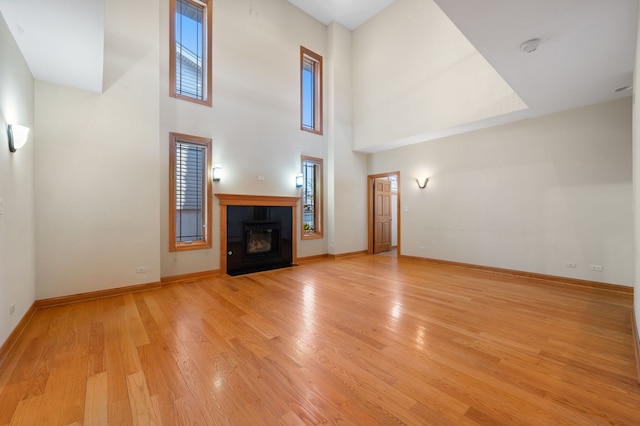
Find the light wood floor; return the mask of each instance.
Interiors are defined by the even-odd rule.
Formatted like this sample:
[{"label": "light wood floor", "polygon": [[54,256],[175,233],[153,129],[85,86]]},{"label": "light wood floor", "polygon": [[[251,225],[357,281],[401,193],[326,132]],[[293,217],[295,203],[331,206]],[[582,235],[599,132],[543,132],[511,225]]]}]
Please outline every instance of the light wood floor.
[{"label": "light wood floor", "polygon": [[632,304],[629,295],[617,294],[383,256],[364,256],[312,262],[297,267],[238,277],[225,277],[173,285],[147,292],[39,310],[0,369],[0,424],[60,424],[270,425],[277,424],[431,424],[640,425],[640,388],[636,381],[630,319]]}]

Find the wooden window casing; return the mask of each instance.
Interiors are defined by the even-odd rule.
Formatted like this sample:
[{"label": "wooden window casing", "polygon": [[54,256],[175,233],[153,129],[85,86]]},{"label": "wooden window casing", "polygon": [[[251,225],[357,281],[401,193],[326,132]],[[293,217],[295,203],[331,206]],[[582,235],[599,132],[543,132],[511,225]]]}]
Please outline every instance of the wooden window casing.
[{"label": "wooden window casing", "polygon": [[[211,178],[212,162],[212,143],[211,139],[175,133],[170,133],[170,160],[169,175],[170,179],[169,196],[170,231],[169,235],[170,251],[176,251],[202,249],[212,248],[212,229],[211,225],[212,205],[212,182]],[[193,214],[191,216],[202,229],[201,235],[193,239],[185,241],[184,236],[176,229],[181,226],[183,204],[196,202],[201,210],[197,215]],[[185,165],[194,163],[182,158],[184,147],[193,147],[196,151],[203,152],[202,165],[198,165],[199,170],[187,170]],[[186,187],[189,180],[193,183],[196,179],[197,189],[189,191]],[[196,173],[194,181],[194,174],[190,175],[189,179],[185,178],[187,173]],[[194,197],[200,197],[199,201]]]},{"label": "wooden window casing", "polygon": [[323,160],[318,158],[303,156],[301,158],[303,181],[301,196],[301,219],[301,239],[318,239],[323,237]]},{"label": "wooden window casing", "polygon": [[321,135],[323,134],[323,83],[322,56],[319,55],[301,46],[300,49],[300,110],[301,130]]},{"label": "wooden window casing", "polygon": [[[208,106],[212,105],[211,91],[212,83],[212,57],[211,53],[212,35],[212,0],[170,0],[170,27],[169,54],[170,96],[175,98]],[[200,48],[201,52],[196,52],[194,56],[191,51],[179,42],[181,35],[177,33],[177,12],[183,4],[200,12],[201,34],[191,32],[190,34],[195,42],[201,43]],[[194,90],[183,89],[182,82],[187,87],[193,84],[188,81],[189,70],[178,72],[177,67],[190,62],[196,69],[193,74],[200,86]],[[196,71],[199,63],[200,71]],[[178,76],[179,72],[182,79]]]}]

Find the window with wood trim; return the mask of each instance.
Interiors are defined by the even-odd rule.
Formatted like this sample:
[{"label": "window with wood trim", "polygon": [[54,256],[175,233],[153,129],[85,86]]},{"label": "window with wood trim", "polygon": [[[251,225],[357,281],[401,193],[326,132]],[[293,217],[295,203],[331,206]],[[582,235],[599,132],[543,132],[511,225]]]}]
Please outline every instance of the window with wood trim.
[{"label": "window with wood trim", "polygon": [[212,21],[211,0],[170,0],[171,13],[170,26],[170,96],[206,105],[211,106],[211,47]]},{"label": "window with wood trim", "polygon": [[301,46],[300,51],[301,93],[300,92],[301,104],[301,129],[307,131],[321,135],[323,133],[322,100],[322,56],[319,55]]},{"label": "window with wood trim", "polygon": [[170,251],[190,250],[208,248],[212,247],[211,213],[212,205],[212,185],[210,176],[211,166],[211,151],[212,143],[211,139],[175,133],[170,133],[170,182],[169,197],[170,219]]},{"label": "window with wood trim", "polygon": [[322,238],[323,234],[323,229],[322,214],[323,210],[322,195],[322,170],[323,160],[318,158],[303,156],[301,158],[303,182],[302,191],[302,239]]}]

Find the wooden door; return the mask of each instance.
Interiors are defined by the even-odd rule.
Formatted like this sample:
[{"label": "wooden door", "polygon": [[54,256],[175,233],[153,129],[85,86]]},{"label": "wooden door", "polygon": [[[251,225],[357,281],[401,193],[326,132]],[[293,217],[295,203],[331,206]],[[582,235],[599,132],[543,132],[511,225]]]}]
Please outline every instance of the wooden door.
[{"label": "wooden door", "polygon": [[386,177],[384,178],[378,178],[374,179],[374,204],[373,208],[374,224],[373,240],[374,240],[373,254],[392,250],[391,198],[392,194],[391,189],[391,181]]}]

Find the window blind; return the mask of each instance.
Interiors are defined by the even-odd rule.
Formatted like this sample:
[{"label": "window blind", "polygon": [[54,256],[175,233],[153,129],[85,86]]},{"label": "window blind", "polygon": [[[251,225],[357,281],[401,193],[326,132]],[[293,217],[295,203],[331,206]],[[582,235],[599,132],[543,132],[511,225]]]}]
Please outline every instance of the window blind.
[{"label": "window blind", "polygon": [[206,199],[206,147],[177,141],[176,146],[175,183],[176,198],[176,241],[183,242],[198,240],[202,240],[204,229],[206,225],[204,218],[204,207]]}]

